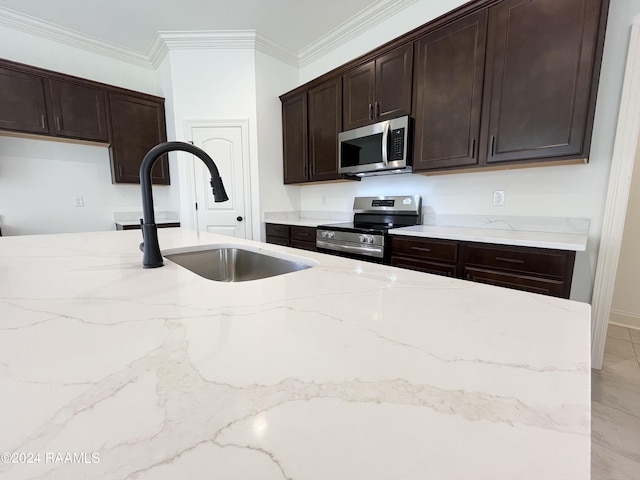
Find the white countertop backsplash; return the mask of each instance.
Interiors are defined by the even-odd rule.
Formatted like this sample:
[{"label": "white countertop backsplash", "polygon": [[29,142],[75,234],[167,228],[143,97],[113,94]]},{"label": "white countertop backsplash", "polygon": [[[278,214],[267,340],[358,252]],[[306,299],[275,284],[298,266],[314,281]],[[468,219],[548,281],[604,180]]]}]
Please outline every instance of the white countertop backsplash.
[{"label": "white countertop backsplash", "polygon": [[541,217],[497,216],[458,215],[438,215],[428,214],[424,216],[424,224],[388,230],[390,234],[421,237],[521,246],[578,251],[585,251],[588,239],[589,220],[576,218]]},{"label": "white countertop backsplash", "polygon": [[353,220],[353,212],[321,211],[304,211],[300,212],[296,211],[279,211],[274,212],[263,212],[263,221],[266,223],[274,223],[298,226],[308,226],[315,227],[319,225],[343,222],[349,222]]},{"label": "white countertop backsplash", "polygon": [[582,303],[365,262],[179,228],[158,230],[161,250],[197,245],[237,245],[279,256],[298,256],[316,267],[252,282],[226,283],[207,280],[167,260],[163,268],[142,269],[138,231],[123,231],[8,237],[0,237],[0,407],[0,452],[35,453],[85,453],[88,463],[0,463],[0,478],[54,480],[124,478],[143,480],[206,478],[281,480],[489,479],[494,480],[587,479],[590,471],[590,305]]}]

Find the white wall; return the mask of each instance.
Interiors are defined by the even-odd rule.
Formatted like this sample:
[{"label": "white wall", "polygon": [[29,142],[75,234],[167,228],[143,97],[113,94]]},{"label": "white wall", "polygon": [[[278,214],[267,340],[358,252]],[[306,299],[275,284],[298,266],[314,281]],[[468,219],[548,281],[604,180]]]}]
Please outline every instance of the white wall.
[{"label": "white wall", "polygon": [[[108,147],[62,143],[57,141],[16,138],[0,136],[0,219],[3,235],[53,233],[74,231],[93,231],[114,229],[113,211],[142,211],[140,188],[136,185],[114,185],[111,181]],[[126,88],[153,94],[160,94],[158,78],[154,70],[104,56],[0,26],[0,57],[14,61]],[[157,210],[178,210],[179,198],[173,185],[154,188]],[[83,195],[85,207],[73,207],[73,196]]]},{"label": "white wall", "polygon": [[[591,297],[610,164],[631,22],[640,9],[640,0],[612,0],[610,10],[589,165],[540,167],[516,170],[466,173],[435,176],[405,175],[390,177],[367,178],[360,182],[325,185],[301,186],[301,209],[351,210],[353,196],[366,194],[421,194],[426,207],[440,214],[484,214],[589,218],[591,222],[587,251],[577,255],[571,299],[589,302]],[[301,81],[307,81],[359,55],[371,50],[402,33],[427,22],[444,11],[466,3],[460,0],[433,3],[428,0],[420,0],[373,30],[347,43],[328,56],[304,67],[301,72]],[[506,190],[506,205],[502,207],[491,207],[492,190]]]},{"label": "white wall", "polygon": [[296,186],[289,186],[283,185],[283,173],[281,103],[278,96],[298,85],[299,79],[299,70],[257,50],[256,55],[256,84],[257,116],[259,151],[259,168],[260,214],[266,211],[283,211],[300,210],[300,188]]},{"label": "white wall", "polygon": [[[161,85],[171,88],[170,94],[166,92],[168,119],[168,132],[175,132],[174,140],[187,140],[191,135],[186,129],[185,122],[192,122],[218,120],[249,120],[249,151],[251,176],[259,177],[256,101],[255,52],[251,49],[204,49],[196,48],[173,50],[169,52],[159,70]],[[181,153],[174,153],[172,162],[177,165],[180,191],[182,195],[180,214],[185,226],[196,226],[190,191],[193,187],[193,179],[189,162],[193,162],[192,156]],[[259,188],[256,180],[255,189],[251,189],[253,211],[257,212],[259,208]],[[259,238],[260,226],[260,216],[255,212],[251,227],[254,238]]]},{"label": "white wall", "polygon": [[[105,147],[0,136],[0,220],[3,235],[11,235],[114,230],[113,211],[141,211],[141,195],[139,185],[113,185],[111,179],[108,149]],[[172,209],[168,187],[153,189],[157,206],[163,210]],[[74,207],[74,199],[77,195],[83,197],[84,207]]]},{"label": "white wall", "polygon": [[618,324],[633,327],[640,329],[640,297],[638,293],[638,280],[640,276],[640,255],[638,255],[638,245],[640,245],[640,142],[635,157],[634,169],[630,189],[622,243],[616,276],[609,321]]}]

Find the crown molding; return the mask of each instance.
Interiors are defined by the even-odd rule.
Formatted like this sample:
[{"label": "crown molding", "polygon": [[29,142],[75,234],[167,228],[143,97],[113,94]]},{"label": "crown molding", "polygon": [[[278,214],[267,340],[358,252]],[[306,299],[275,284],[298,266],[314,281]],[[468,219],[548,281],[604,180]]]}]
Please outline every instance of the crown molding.
[{"label": "crown molding", "polygon": [[95,38],[27,15],[22,14],[0,6],[0,25],[48,40],[90,52],[150,69],[154,67],[148,57],[133,50],[124,48]]},{"label": "crown molding", "polygon": [[156,69],[170,50],[200,49],[255,49],[296,67],[298,66],[298,58],[296,53],[265,37],[252,30],[233,30],[221,31],[171,31],[159,32],[153,42],[148,53],[149,60]]},{"label": "crown molding", "polygon": [[344,44],[383,22],[402,10],[416,3],[419,0],[383,0],[375,3],[368,8],[360,12],[341,24],[319,39],[298,52],[298,67],[305,66],[320,58]]},{"label": "crown molding", "polygon": [[172,31],[158,32],[146,55],[33,17],[19,13],[4,7],[0,7],[0,25],[15,30],[100,55],[136,65],[143,68],[156,69],[170,50],[223,48],[228,49],[254,49],[262,52],[296,68],[307,65],[386,20],[398,12],[417,2],[419,0],[380,0],[343,23],[299,52],[291,50],[253,30],[221,31]]}]

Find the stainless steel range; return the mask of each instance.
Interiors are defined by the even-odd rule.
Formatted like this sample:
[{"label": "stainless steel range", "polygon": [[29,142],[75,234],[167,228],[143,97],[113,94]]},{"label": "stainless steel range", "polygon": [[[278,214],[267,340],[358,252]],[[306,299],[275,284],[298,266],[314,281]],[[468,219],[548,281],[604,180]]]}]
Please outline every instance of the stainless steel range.
[{"label": "stainless steel range", "polygon": [[353,222],[322,225],[318,226],[316,244],[318,251],[382,263],[388,259],[388,251],[387,231],[392,228],[422,224],[421,199],[419,195],[407,196],[356,197],[354,201],[354,215]]}]

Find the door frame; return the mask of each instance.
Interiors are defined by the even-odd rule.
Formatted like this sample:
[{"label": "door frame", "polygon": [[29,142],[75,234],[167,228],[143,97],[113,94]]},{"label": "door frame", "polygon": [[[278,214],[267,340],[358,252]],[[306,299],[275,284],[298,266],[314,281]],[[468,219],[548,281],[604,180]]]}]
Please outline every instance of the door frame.
[{"label": "door frame", "polygon": [[[243,176],[243,183],[245,234],[246,239],[253,240],[253,224],[251,186],[251,164],[249,156],[250,149],[249,124],[249,119],[192,119],[183,121],[184,137],[188,143],[193,141],[192,128],[197,127],[207,128],[228,127],[240,127],[242,140]],[[189,228],[198,228],[197,215],[194,207],[196,200],[196,192],[194,162],[181,162],[184,166],[180,172],[180,186],[181,219],[185,218],[182,226]]]},{"label": "door frame", "polygon": [[631,33],[621,98],[604,213],[592,300],[592,344],[591,354],[592,368],[601,369],[618,263],[620,255],[632,175],[640,134],[640,16],[636,16],[631,27]]}]

